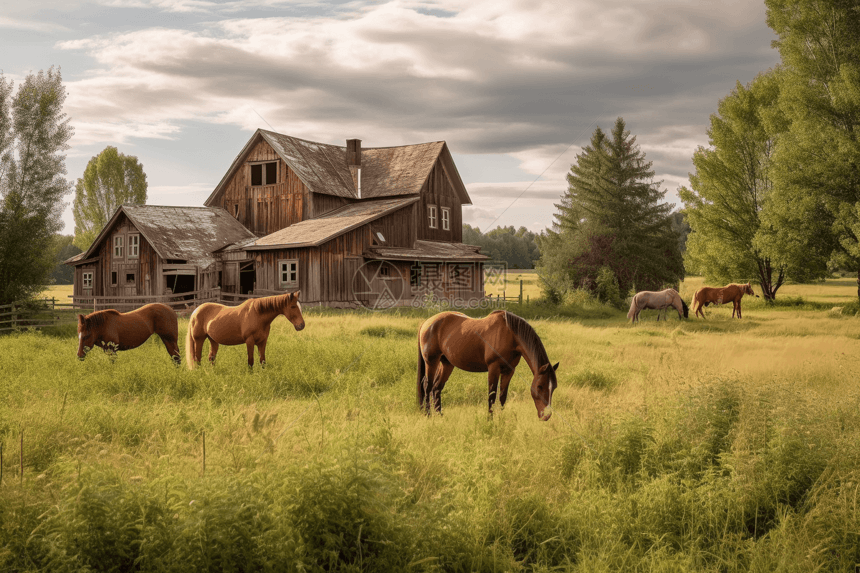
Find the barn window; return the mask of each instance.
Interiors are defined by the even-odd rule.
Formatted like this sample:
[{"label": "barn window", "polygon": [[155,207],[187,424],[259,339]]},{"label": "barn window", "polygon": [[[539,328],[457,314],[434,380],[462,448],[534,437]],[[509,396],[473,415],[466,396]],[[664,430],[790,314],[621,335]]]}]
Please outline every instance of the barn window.
[{"label": "barn window", "polygon": [[138,258],[139,254],[139,235],[135,234],[133,235],[129,235],[128,248],[128,258]]},{"label": "barn window", "polygon": [[281,260],[278,262],[279,270],[279,283],[281,288],[293,287],[298,285],[298,260]]},{"label": "barn window", "polygon": [[437,229],[437,207],[434,205],[429,205],[428,207],[429,223],[429,227],[433,229]]},{"label": "barn window", "polygon": [[135,282],[135,273],[131,272],[133,273],[126,273],[126,277],[125,281],[127,285],[130,284],[134,284]]},{"label": "barn window", "polygon": [[442,207],[441,210],[442,226],[443,230],[450,230],[450,208]]},{"label": "barn window", "polygon": [[251,186],[272,185],[277,182],[277,162],[269,162],[265,163],[251,164]]},{"label": "barn window", "polygon": [[111,286],[117,286],[118,276],[118,272],[116,271],[112,271],[111,274]]},{"label": "barn window", "polygon": [[114,240],[114,258],[123,258],[123,236],[116,236]]},{"label": "barn window", "polygon": [[93,288],[93,272],[82,272],[82,285],[84,289],[89,289]]},{"label": "barn window", "polygon": [[380,276],[387,277],[391,276],[390,275],[389,269],[387,265],[383,263],[380,267],[379,272]]}]

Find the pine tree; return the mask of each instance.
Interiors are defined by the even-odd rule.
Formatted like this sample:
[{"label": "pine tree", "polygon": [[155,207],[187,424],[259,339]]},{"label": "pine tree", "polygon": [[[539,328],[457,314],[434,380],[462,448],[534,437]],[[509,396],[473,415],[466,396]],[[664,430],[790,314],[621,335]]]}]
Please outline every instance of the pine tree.
[{"label": "pine tree", "polygon": [[[652,290],[678,283],[684,275],[678,236],[672,225],[671,205],[662,202],[666,193],[659,188],[661,182],[653,180],[654,172],[622,119],[618,118],[609,136],[598,127],[593,134],[589,145],[585,147],[567,177],[569,188],[559,204],[554,228],[541,246],[554,244],[571,252],[566,272],[573,286],[584,286],[594,291],[601,268],[608,267],[614,273],[623,297],[634,287],[638,290]],[[558,265],[558,258],[551,256],[543,258],[544,262],[556,261],[549,266]],[[559,272],[542,264],[548,275]]]},{"label": "pine tree", "polygon": [[12,97],[13,85],[0,75],[0,305],[35,295],[45,285],[54,266],[54,234],[62,228],[61,216],[64,205],[62,198],[71,189],[66,175],[64,151],[74,131],[62,110],[66,95],[59,70],[51,69],[28,75]]}]

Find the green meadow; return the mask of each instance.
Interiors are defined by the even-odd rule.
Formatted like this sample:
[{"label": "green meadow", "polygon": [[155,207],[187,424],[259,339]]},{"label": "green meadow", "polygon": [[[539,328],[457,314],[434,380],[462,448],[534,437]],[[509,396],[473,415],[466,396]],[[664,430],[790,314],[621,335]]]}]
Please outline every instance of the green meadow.
[{"label": "green meadow", "polygon": [[[417,328],[438,309],[376,313],[307,309],[305,331],[297,332],[281,317],[273,323],[266,368],[247,369],[244,347],[221,347],[215,367],[175,368],[157,337],[112,361],[98,349],[79,363],[73,323],[43,332],[14,333],[0,338],[0,434],[3,470],[0,485],[0,571],[705,571],[853,571],[860,558],[860,327],[854,282],[833,280],[819,285],[794,285],[775,306],[744,297],[744,320],[731,320],[731,306],[708,310],[708,319],[655,321],[656,311],[643,311],[639,325],[627,325],[625,312],[590,303],[563,307],[509,305],[508,309],[528,319],[542,338],[552,362],[560,361],[552,419],[540,423],[528,391],[532,375],[522,361],[512,382],[507,408],[488,419],[486,375],[454,371],[443,393],[444,416],[424,417],[416,407]],[[687,302],[702,281],[690,278],[681,289]],[[183,342],[188,320],[179,319]]]}]

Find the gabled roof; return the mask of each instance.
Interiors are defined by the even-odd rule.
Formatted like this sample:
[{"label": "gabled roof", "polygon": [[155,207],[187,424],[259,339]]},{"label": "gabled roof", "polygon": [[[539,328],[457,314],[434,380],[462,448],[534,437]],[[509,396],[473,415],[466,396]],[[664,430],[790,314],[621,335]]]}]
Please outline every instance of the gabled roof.
[{"label": "gabled roof", "polygon": [[318,246],[340,235],[418,201],[418,197],[412,197],[385,199],[359,202],[341,207],[318,218],[306,220],[292,225],[252,242],[246,242],[244,248],[248,250],[266,250],[276,248],[290,248]]},{"label": "gabled roof", "polygon": [[368,247],[363,254],[367,258],[389,260],[416,260],[454,262],[479,261],[490,259],[487,255],[481,254],[479,246],[456,243],[417,240],[412,248],[406,248],[379,246]]},{"label": "gabled roof", "polygon": [[115,225],[121,213],[125,214],[156,252],[164,259],[180,259],[204,268],[215,261],[212,253],[226,245],[256,237],[222,208],[158,206],[152,205],[121,205],[117,210],[88,250],[76,261],[74,257],[68,261],[73,265],[91,257],[97,250],[99,245],[108,235]]},{"label": "gabled roof", "polygon": [[[361,148],[361,199],[419,194],[437,160],[441,160],[454,188],[463,204],[471,204],[471,200],[461,179],[445,142],[434,142],[391,147]],[[308,188],[311,192],[355,199],[359,199],[346,158],[346,147],[309,141],[265,130],[258,129],[242,150],[206,202],[207,206],[212,205],[220,195],[227,183],[242,165],[246,156],[260,140],[265,140]]]}]

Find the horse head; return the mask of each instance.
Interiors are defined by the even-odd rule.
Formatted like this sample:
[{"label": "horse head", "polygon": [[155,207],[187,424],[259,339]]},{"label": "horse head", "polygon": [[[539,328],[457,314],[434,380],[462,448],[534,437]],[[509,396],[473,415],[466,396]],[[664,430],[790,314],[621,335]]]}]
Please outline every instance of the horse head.
[{"label": "horse head", "polygon": [[750,283],[749,282],[744,285],[743,286],[743,294],[754,296],[759,299],[759,295],[755,294],[754,290],[752,288]]},{"label": "horse head", "polygon": [[78,359],[82,361],[85,359],[86,355],[95,345],[97,341],[97,334],[90,324],[86,317],[80,314],[79,313],[77,330],[79,337],[79,347],[77,353]]},{"label": "horse head", "polygon": [[288,299],[283,308],[282,314],[292,323],[296,331],[300,331],[304,329],[305,323],[299,301],[300,290],[294,293],[290,294]]},{"label": "horse head", "polygon": [[551,402],[553,393],[557,386],[556,371],[560,363],[551,366],[548,362],[539,368],[534,376],[531,388],[531,394],[535,404],[539,418],[543,421],[548,421],[552,413]]}]

